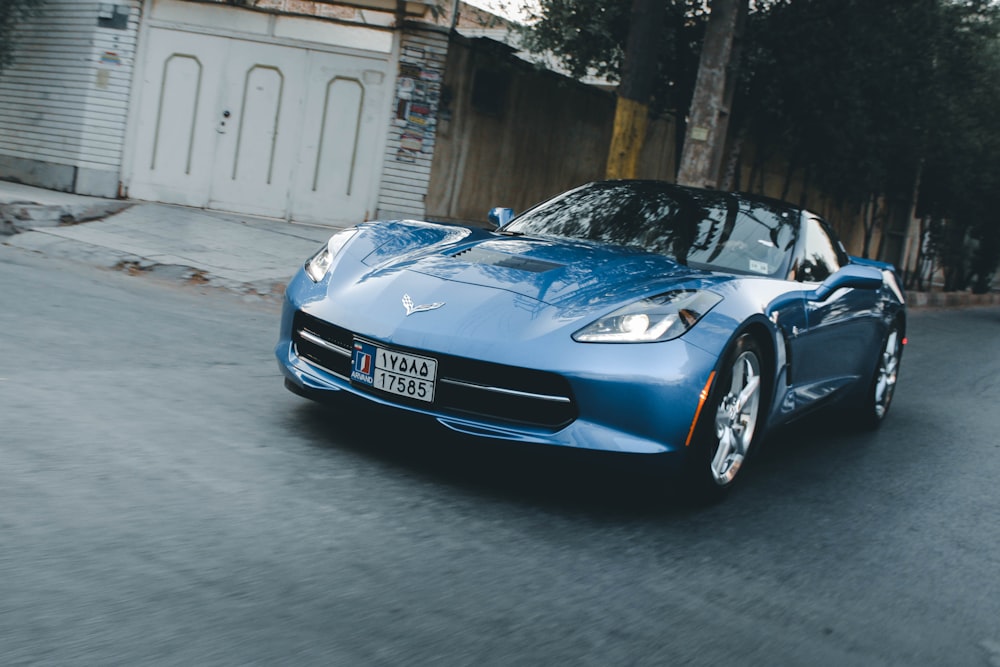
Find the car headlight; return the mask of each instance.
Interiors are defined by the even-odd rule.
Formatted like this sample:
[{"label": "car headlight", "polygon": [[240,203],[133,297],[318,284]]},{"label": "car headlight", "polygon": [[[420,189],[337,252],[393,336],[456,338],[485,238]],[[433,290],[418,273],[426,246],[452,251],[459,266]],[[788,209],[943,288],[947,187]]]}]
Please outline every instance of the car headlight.
[{"label": "car headlight", "polygon": [[317,283],[324,279],[330,270],[338,254],[357,231],[356,229],[349,229],[334,234],[325,245],[306,261],[304,268],[306,273],[312,281]]},{"label": "car headlight", "polygon": [[579,342],[620,342],[625,343],[662,341],[677,338],[693,326],[697,321],[722,300],[721,296],[708,291],[696,290],[676,290],[634,302],[599,319],[573,334],[572,338]]}]

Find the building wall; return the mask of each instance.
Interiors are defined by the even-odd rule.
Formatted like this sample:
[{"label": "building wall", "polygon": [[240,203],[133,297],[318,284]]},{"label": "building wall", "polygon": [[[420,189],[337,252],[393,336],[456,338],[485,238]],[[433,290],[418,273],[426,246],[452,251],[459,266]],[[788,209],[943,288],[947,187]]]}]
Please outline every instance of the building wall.
[{"label": "building wall", "polygon": [[46,0],[39,15],[18,26],[18,46],[13,65],[0,74],[0,177],[57,190],[112,197],[117,193],[140,10],[139,0],[117,0],[108,4],[79,0]]},{"label": "building wall", "polygon": [[433,26],[412,23],[407,25],[402,33],[393,103],[390,111],[388,140],[386,144],[377,215],[381,218],[426,217],[427,196],[436,144],[439,110],[449,44],[447,32]]},{"label": "building wall", "polygon": [[[392,30],[399,6],[394,0],[365,0],[340,7],[315,2],[276,0],[251,11],[223,2],[179,2],[171,0],[111,0],[110,4],[84,0],[46,0],[40,14],[20,26],[15,64],[0,74],[0,177],[56,190],[112,197],[127,193],[136,168],[134,144],[141,138],[137,105],[143,94],[154,94],[143,86],[148,77],[132,75],[136,60],[142,61],[144,51],[136,46],[151,24],[163,28],[191,28],[222,38],[240,38],[245,35],[279,45],[367,57],[377,54],[387,67],[403,73],[399,86],[391,78],[383,84],[396,99],[381,96],[386,110],[378,113],[377,148],[366,147],[374,168],[358,177],[374,185],[369,206],[352,220],[379,215],[423,217],[434,144],[434,123],[448,42],[441,27],[408,24],[405,31]],[[428,0],[404,3],[404,13],[412,17],[427,13]],[[374,66],[361,77],[372,86],[382,66]],[[143,6],[149,13],[139,29]],[[106,8],[112,9],[108,17],[100,16]]]}]

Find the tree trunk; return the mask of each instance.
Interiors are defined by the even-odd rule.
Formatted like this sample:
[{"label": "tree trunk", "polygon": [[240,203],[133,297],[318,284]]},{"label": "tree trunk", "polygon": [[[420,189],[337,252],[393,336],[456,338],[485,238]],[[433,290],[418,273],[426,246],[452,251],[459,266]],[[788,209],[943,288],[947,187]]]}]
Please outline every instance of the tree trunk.
[{"label": "tree trunk", "polygon": [[887,197],[883,210],[884,215],[879,220],[880,237],[877,249],[875,253],[874,258],[880,261],[884,261],[885,254],[889,236],[891,231],[891,222],[896,215],[896,204]]},{"label": "tree trunk", "polygon": [[606,166],[606,178],[635,178],[638,173],[638,164],[648,125],[649,102],[653,86],[658,61],[659,33],[662,28],[665,5],[663,0],[633,0],[630,18],[630,26],[616,106],[612,138]]},{"label": "tree trunk", "polygon": [[803,209],[808,208],[808,204],[809,190],[811,181],[812,173],[811,169],[807,166],[803,172],[803,183],[799,201],[799,207]]},{"label": "tree trunk", "polygon": [[864,235],[862,252],[861,256],[864,258],[870,258],[870,247],[873,235],[877,213],[876,208],[877,204],[876,195],[873,193],[869,195],[869,200],[865,203],[863,217]]},{"label": "tree trunk", "polygon": [[753,159],[747,184],[747,192],[760,194],[764,194],[765,190],[765,180],[767,163],[774,156],[766,148],[756,144],[753,149]]},{"label": "tree trunk", "polygon": [[711,11],[702,48],[682,156],[677,179],[680,184],[701,187],[717,188],[720,157],[725,143],[729,114],[727,103],[731,103],[735,73],[733,65],[734,46],[742,29],[748,10],[748,0],[714,0],[711,5]]},{"label": "tree trunk", "polygon": [[917,245],[916,258],[912,269],[906,275],[904,283],[906,289],[915,289],[919,291],[923,291],[923,275],[924,271],[923,266],[926,261],[924,250],[928,225],[926,216],[922,216],[919,221],[919,239]]},{"label": "tree trunk", "polygon": [[787,201],[791,190],[791,186],[798,166],[798,155],[799,151],[795,150],[792,154],[787,163],[784,183],[779,200]]},{"label": "tree trunk", "polygon": [[[912,260],[912,247],[914,243],[913,235],[916,227],[922,232],[922,225],[918,223],[917,212],[924,162],[922,158],[917,165],[910,201],[903,242],[902,256],[897,262],[905,276],[909,271]],[[919,262],[919,245],[917,255]]]},{"label": "tree trunk", "polygon": [[722,174],[720,186],[724,190],[731,191],[740,189],[743,153],[743,149],[746,139],[746,132],[744,128],[738,135],[731,144],[729,154]]},{"label": "tree trunk", "polygon": [[610,179],[635,178],[638,173],[638,164],[648,125],[648,104],[619,96],[616,103],[612,140],[606,167],[606,177]]}]

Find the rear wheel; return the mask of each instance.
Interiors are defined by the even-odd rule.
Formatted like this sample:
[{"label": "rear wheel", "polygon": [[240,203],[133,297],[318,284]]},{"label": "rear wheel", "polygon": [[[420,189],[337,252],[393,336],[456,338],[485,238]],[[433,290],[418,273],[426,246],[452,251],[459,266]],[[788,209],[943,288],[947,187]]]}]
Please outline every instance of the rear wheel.
[{"label": "rear wheel", "polygon": [[878,362],[867,390],[866,396],[862,405],[862,426],[873,429],[879,427],[888,413],[894,393],[899,370],[903,345],[903,337],[898,324],[893,324],[884,338]]},{"label": "rear wheel", "polygon": [[762,354],[759,345],[751,335],[745,334],[738,338],[728,351],[708,399],[702,410],[696,430],[695,439],[688,454],[687,478],[698,500],[720,500],[734,484],[750,453],[761,425],[762,399],[764,380],[761,369]]}]

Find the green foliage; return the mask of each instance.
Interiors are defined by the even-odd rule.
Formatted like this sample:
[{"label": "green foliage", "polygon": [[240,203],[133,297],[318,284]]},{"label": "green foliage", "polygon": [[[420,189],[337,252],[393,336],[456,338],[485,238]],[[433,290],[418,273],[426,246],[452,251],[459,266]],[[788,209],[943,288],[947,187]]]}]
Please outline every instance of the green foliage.
[{"label": "green foliage", "polygon": [[[985,289],[1000,260],[1000,49],[1000,7],[992,0],[760,0],[753,4],[743,43],[740,81],[729,130],[758,148],[758,157],[784,156],[811,184],[843,206],[859,209],[871,201],[883,202],[874,224],[883,225],[880,258],[899,261],[898,235],[908,219],[916,183],[920,184],[918,214],[943,222],[935,226],[939,261],[953,278],[949,287]],[[618,72],[627,30],[629,3],[618,0],[541,0],[537,20],[527,35],[530,48],[554,52],[577,76],[592,71],[614,79]],[[654,108],[684,115],[689,105],[705,23],[705,2],[667,0],[669,8],[664,24]]]},{"label": "green foliage", "polygon": [[[927,30],[914,6],[936,1],[887,0],[877,3],[866,0],[796,0],[774,4],[767,13],[755,13],[748,26],[744,84],[737,104],[738,122],[745,124],[755,142],[789,156],[810,173],[811,180],[838,200],[859,205],[873,192],[886,193],[890,180],[898,177],[891,167],[898,162],[914,165],[912,153],[923,126],[919,95],[926,89],[928,74],[921,61],[910,59],[920,49]],[[912,175],[897,185],[904,190],[912,185]]]},{"label": "green foliage", "polygon": [[17,25],[23,19],[37,12],[45,0],[0,0],[0,73],[11,62]]},{"label": "green foliage", "polygon": [[934,218],[945,219],[968,238],[969,249],[959,265],[954,253],[941,259],[946,269],[952,268],[961,278],[954,281],[955,290],[971,286],[976,291],[986,291],[1000,257],[1000,117],[996,113],[1000,103],[1000,9],[989,2],[968,2],[948,6],[947,20],[954,28],[935,53],[936,77],[934,94],[929,101],[933,115],[939,121],[928,135],[926,146],[927,165],[921,196],[921,213]]}]

